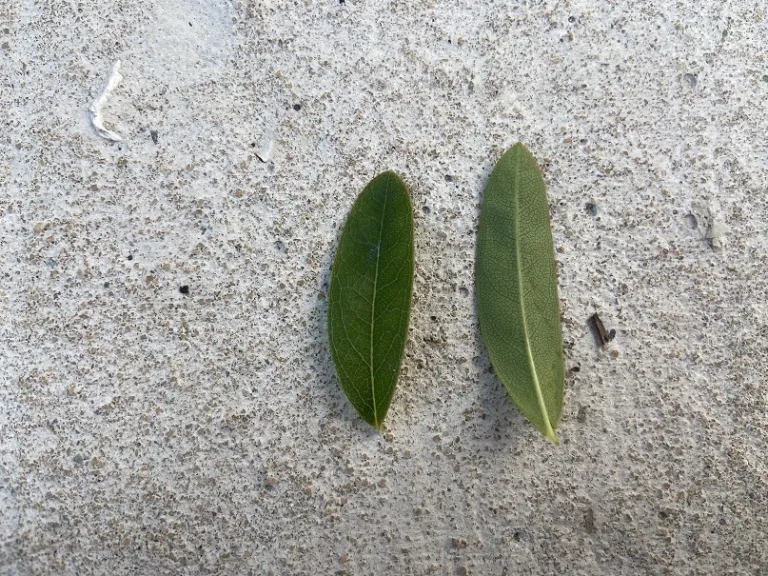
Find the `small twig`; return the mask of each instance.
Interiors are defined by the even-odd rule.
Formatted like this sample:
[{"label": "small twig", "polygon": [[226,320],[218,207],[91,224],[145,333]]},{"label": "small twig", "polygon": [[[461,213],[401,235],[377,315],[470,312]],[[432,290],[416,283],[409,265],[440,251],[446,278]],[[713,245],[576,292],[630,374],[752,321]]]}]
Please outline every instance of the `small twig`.
[{"label": "small twig", "polygon": [[606,330],[602,322],[597,313],[595,313],[588,319],[588,323],[592,331],[596,341],[600,347],[604,347],[612,338]]}]

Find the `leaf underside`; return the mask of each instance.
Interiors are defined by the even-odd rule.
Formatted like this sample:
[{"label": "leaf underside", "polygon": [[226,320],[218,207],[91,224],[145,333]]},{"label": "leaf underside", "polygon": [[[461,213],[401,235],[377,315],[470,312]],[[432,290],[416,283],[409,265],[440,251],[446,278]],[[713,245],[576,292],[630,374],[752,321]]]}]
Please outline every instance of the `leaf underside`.
[{"label": "leaf underside", "polygon": [[558,443],[555,432],[562,410],[564,371],[562,338],[555,262],[548,203],[543,179],[536,160],[520,142],[503,155],[492,172],[484,194],[479,226],[476,269],[477,304],[481,334],[495,372],[520,410],[533,425],[554,444]]},{"label": "leaf underside", "polygon": [[352,404],[366,422],[380,429],[390,405],[396,385],[407,338],[414,268],[413,217],[409,193],[401,179],[394,172],[385,172],[372,180],[359,195],[346,220],[333,265],[329,299],[328,330],[331,353],[342,388]]}]

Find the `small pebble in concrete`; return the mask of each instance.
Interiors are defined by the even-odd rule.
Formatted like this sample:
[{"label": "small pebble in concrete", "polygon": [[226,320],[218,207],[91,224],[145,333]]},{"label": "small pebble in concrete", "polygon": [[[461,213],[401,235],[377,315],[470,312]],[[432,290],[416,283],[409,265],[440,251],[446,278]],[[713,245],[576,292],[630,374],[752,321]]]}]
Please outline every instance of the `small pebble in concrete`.
[{"label": "small pebble in concrete", "polygon": [[577,414],[577,421],[580,423],[585,423],[587,418],[587,407],[585,406],[580,406],[580,407]]},{"label": "small pebble in concrete", "polygon": [[588,534],[594,534],[595,530],[595,518],[593,509],[591,507],[586,510],[584,517],[584,525],[585,529]]}]

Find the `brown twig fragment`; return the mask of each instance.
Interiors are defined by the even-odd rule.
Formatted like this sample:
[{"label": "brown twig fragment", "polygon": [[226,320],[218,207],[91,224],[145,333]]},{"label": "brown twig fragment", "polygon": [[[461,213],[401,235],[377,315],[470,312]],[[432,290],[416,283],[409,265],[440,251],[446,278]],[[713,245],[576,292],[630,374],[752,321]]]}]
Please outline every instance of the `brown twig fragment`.
[{"label": "brown twig fragment", "polygon": [[611,339],[602,322],[597,313],[595,313],[588,319],[588,323],[592,331],[596,341],[600,347],[604,347]]}]

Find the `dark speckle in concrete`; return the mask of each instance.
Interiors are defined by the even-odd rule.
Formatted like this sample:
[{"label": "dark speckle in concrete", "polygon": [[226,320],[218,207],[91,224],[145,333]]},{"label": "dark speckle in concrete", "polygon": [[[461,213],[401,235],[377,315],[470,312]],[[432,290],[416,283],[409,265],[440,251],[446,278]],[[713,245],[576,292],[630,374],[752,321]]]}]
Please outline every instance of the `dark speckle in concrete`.
[{"label": "dark speckle in concrete", "polygon": [[584,516],[584,525],[585,531],[589,534],[594,534],[596,529],[595,526],[595,517],[593,508],[590,507],[585,510]]}]

